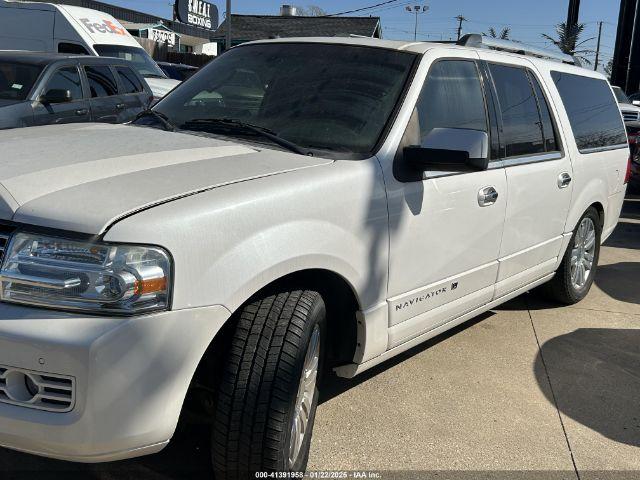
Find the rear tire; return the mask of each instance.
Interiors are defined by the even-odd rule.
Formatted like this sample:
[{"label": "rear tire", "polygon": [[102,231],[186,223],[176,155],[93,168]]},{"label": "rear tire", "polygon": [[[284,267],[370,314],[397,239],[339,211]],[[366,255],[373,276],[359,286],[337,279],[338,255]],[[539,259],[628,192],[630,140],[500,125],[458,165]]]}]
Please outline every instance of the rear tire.
[{"label": "rear tire", "polygon": [[[301,472],[306,468],[318,397],[318,377],[321,371],[326,341],[326,307],[319,293],[312,291],[279,292],[255,301],[245,306],[240,313],[228,356],[224,363],[224,372],[218,395],[212,438],[212,457],[216,480],[255,477],[255,472],[292,471]],[[294,425],[299,426],[304,426],[301,435],[294,435]],[[307,392],[301,400],[300,393]]]},{"label": "rear tire", "polygon": [[541,287],[547,297],[567,305],[571,305],[579,302],[587,295],[593,283],[599,260],[601,233],[602,228],[599,214],[595,208],[591,207],[583,214],[577,225],[559,268],[551,281]]}]

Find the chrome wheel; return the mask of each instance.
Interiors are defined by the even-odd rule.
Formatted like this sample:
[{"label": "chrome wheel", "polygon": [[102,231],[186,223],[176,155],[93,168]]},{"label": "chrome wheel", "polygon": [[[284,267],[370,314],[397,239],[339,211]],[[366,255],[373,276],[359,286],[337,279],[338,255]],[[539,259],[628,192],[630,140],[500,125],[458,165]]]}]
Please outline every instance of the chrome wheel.
[{"label": "chrome wheel", "polygon": [[289,462],[290,468],[293,468],[298,458],[306,435],[308,430],[315,392],[318,374],[320,350],[320,329],[319,325],[315,325],[308,345],[296,400],[295,409],[291,425],[291,436],[289,448]]},{"label": "chrome wheel", "polygon": [[572,286],[577,290],[583,288],[587,283],[592,272],[596,248],[596,229],[593,220],[586,216],[581,222],[576,232],[573,248],[571,254],[571,258],[570,269]]}]

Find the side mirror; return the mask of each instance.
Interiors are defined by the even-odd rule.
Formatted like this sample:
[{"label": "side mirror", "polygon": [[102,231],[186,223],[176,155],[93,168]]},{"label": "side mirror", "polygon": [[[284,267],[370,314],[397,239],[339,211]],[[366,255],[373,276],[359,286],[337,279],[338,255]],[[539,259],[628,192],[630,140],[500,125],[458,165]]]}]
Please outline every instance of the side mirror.
[{"label": "side mirror", "polygon": [[640,100],[634,100],[632,101],[633,105],[640,106]]},{"label": "side mirror", "polygon": [[50,89],[44,94],[40,96],[40,102],[44,104],[54,104],[67,103],[72,101],[72,96],[70,90],[54,89]]},{"label": "side mirror", "polygon": [[489,143],[488,134],[482,131],[458,128],[434,128],[423,141],[421,146],[409,146],[404,148],[404,158],[410,165],[421,171],[432,170],[445,170],[456,171],[464,169],[487,170],[489,165],[488,155]]}]

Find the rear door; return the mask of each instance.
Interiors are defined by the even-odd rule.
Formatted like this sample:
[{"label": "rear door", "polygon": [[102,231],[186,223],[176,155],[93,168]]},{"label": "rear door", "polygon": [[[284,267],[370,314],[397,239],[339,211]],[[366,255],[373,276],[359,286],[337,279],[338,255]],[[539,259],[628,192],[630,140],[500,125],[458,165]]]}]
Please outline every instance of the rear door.
[{"label": "rear door", "polygon": [[89,104],[83,92],[80,72],[77,65],[65,65],[67,66],[55,67],[51,73],[43,82],[38,91],[38,96],[43,95],[50,90],[68,90],[71,94],[71,102],[53,104],[51,103],[33,102],[34,120],[34,125],[41,125],[86,122],[90,121],[90,115]]},{"label": "rear door", "polygon": [[118,123],[119,119],[120,110],[118,106],[121,102],[118,91],[118,85],[114,74],[110,67],[106,65],[84,65],[84,70],[86,77],[90,95],[90,106],[92,119],[96,122]]},{"label": "rear door", "polygon": [[527,58],[509,57],[509,64],[505,64],[505,56],[480,51],[480,57],[486,60],[485,69],[496,98],[500,140],[500,156],[506,173],[508,189],[508,199],[505,222],[499,257],[499,269],[495,296],[498,298],[554,272],[562,248],[564,230],[572,195],[573,175],[571,160],[563,148],[563,141],[557,125],[555,109],[548,100],[549,93]]},{"label": "rear door", "polygon": [[138,113],[149,107],[151,101],[152,95],[146,91],[141,80],[130,67],[124,66],[115,66],[114,68],[119,84],[119,102],[116,107],[119,109],[119,115],[118,122],[124,122],[133,120]]}]

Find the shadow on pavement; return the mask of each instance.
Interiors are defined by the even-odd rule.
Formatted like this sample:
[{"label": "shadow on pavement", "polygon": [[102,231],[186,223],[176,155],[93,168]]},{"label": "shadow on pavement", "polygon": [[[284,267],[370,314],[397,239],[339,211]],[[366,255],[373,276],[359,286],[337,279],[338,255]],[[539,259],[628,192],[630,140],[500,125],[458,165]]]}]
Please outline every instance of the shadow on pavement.
[{"label": "shadow on pavement", "polygon": [[625,218],[621,218],[619,224],[611,235],[604,244],[605,247],[632,249],[640,250],[640,223],[633,223],[625,220]]},{"label": "shadow on pavement", "polygon": [[534,364],[536,379],[541,389],[552,404],[556,403],[548,388],[546,365],[559,410],[572,419],[614,441],[640,447],[640,330],[630,329],[610,329],[584,328],[551,339],[543,344]]},{"label": "shadow on pavement", "polygon": [[595,279],[596,285],[608,295],[617,300],[629,303],[640,304],[640,262],[623,262],[615,264],[599,265]]}]

